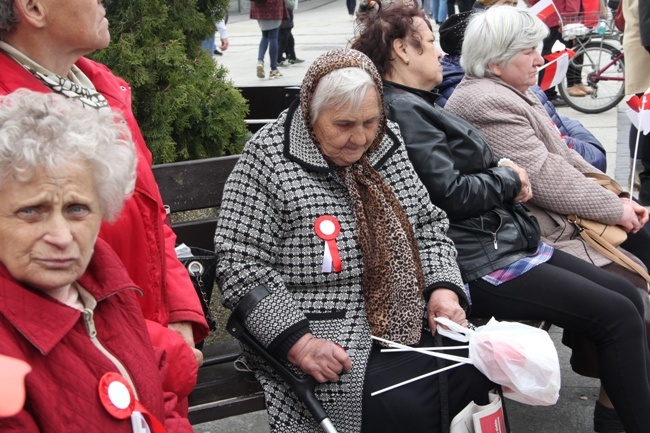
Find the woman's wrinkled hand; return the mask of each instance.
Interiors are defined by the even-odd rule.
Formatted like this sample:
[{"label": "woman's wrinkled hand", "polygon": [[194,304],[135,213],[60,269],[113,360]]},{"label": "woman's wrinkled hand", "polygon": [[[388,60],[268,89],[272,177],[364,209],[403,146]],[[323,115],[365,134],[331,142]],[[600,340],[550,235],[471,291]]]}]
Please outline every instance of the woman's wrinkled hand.
[{"label": "woman's wrinkled hand", "polygon": [[460,305],[458,296],[453,290],[442,288],[440,288],[433,291],[427,305],[428,313],[428,322],[433,334],[435,334],[438,324],[434,319],[437,317],[445,317],[461,325],[466,327],[467,325],[466,313]]},{"label": "woman's wrinkled hand", "polygon": [[312,376],[320,383],[338,381],[341,374],[350,371],[352,364],[347,352],[339,345],[328,340],[319,339],[308,333],[303,336],[288,352],[287,358],[290,363],[300,368],[303,372]]},{"label": "woman's wrinkled hand", "polygon": [[624,206],[623,214],[619,220],[618,225],[622,226],[625,230],[631,233],[635,233],[639,231],[648,220],[648,211],[644,207],[628,198],[620,198]]},{"label": "woman's wrinkled hand", "polygon": [[530,181],[527,174],[526,170],[518,165],[511,161],[501,161],[499,166],[505,167],[509,167],[515,170],[520,180],[521,186],[520,192],[518,194],[513,200],[520,202],[525,202],[529,200],[533,197],[532,188]]}]

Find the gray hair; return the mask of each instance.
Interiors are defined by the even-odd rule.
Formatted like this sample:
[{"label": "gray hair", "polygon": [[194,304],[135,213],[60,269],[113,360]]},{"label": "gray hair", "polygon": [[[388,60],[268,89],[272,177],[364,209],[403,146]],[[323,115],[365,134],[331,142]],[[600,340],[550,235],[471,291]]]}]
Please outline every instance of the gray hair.
[{"label": "gray hair", "polygon": [[312,122],[316,122],[320,114],[324,111],[332,108],[343,107],[348,107],[351,112],[358,111],[368,90],[376,91],[376,85],[369,73],[358,67],[347,67],[349,68],[336,69],[321,78],[314,92],[310,107]]},{"label": "gray hair", "polygon": [[479,78],[492,75],[488,65],[505,66],[521,51],[539,46],[543,40],[549,33],[549,29],[541,20],[526,10],[508,6],[494,6],[481,13],[474,14],[466,30],[462,46],[461,64],[467,76]]},{"label": "gray hair", "polygon": [[12,30],[19,21],[14,9],[14,0],[0,0],[0,40],[3,40],[3,35],[7,33]]},{"label": "gray hair", "polygon": [[42,93],[20,90],[0,98],[0,189],[11,175],[18,181],[24,182],[29,180],[38,168],[42,168],[48,173],[56,173],[62,169],[89,166],[94,177],[103,218],[111,222],[122,209],[125,200],[133,192],[136,175],[136,155],[130,133],[122,117],[109,109],[98,110],[85,107],[79,102],[54,93]]}]

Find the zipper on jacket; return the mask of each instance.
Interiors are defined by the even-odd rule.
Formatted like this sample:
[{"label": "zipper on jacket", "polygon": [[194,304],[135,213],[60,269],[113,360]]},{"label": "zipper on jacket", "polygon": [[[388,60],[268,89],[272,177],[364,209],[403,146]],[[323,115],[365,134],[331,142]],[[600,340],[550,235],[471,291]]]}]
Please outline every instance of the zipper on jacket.
[{"label": "zipper on jacket", "polygon": [[[497,216],[499,219],[499,225],[494,232],[489,232],[492,234],[493,240],[494,249],[498,251],[498,244],[497,235],[503,224],[503,220],[500,215],[496,212],[494,212]],[[485,231],[483,222],[483,217],[482,214],[480,217],[481,221],[481,229]]]},{"label": "zipper on jacket", "polygon": [[84,308],[83,313],[86,329],[94,346],[112,362],[121,374],[129,383],[137,401],[139,399],[136,388],[129,374],[123,364],[111,353],[103,345],[97,338],[97,333],[94,321],[94,310],[89,308]]}]

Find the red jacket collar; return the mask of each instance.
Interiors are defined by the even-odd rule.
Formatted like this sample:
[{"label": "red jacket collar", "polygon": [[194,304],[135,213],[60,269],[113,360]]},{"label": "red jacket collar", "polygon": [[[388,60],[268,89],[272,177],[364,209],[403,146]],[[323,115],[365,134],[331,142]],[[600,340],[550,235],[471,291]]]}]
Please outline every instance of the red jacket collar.
[{"label": "red jacket collar", "polygon": [[[45,355],[68,333],[79,319],[82,313],[44,294],[28,289],[23,285],[12,278],[5,267],[0,264],[0,313],[29,341]],[[78,282],[99,302],[120,291],[135,287],[119,259],[110,247],[103,240],[98,239],[95,245],[94,253],[88,268]]]}]

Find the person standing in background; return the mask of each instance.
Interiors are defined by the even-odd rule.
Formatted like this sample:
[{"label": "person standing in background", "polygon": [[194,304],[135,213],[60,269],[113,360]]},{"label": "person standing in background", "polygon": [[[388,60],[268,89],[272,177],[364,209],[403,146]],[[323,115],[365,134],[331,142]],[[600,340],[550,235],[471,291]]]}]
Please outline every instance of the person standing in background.
[{"label": "person standing in background", "polygon": [[[622,7],[625,20],[625,25],[623,43],[626,63],[625,82],[625,94],[630,95],[641,95],[650,88],[650,0],[620,0],[624,2]],[[638,197],[641,204],[645,206],[650,206],[650,135],[640,134],[639,139],[639,147],[637,151],[637,157],[640,161],[639,174],[640,183]],[[637,129],[631,124],[629,138],[630,154],[633,159],[637,138]]]},{"label": "person standing in background", "polygon": [[227,50],[229,46],[229,42],[227,30],[226,25],[226,19],[216,22],[216,30],[219,34],[221,45],[217,49],[216,42],[216,33],[211,36],[213,37],[204,41],[202,45],[204,49],[208,51],[212,55],[216,55],[220,56],[223,55],[223,51]]},{"label": "person standing in background", "polygon": [[355,18],[355,15],[354,17],[356,6],[356,0],[346,0],[346,5],[348,12],[349,18],[352,22]]},{"label": "person standing in background", "polygon": [[[562,39],[562,35],[560,27],[560,16],[557,14],[563,15],[568,13],[577,15],[581,9],[581,0],[552,0],[558,13],[553,13],[543,21],[549,27],[550,31],[549,35],[544,40],[541,55],[545,56],[551,53],[552,48],[556,41],[562,42],[567,48],[571,48],[572,44]],[[557,92],[554,86],[545,91],[549,100],[555,107],[566,106],[567,104]],[[529,0],[529,6],[536,4],[540,0]],[[573,96],[579,96],[574,90]],[[581,96],[586,96],[585,92]],[[569,75],[571,71],[566,74]]]},{"label": "person standing in background", "polygon": [[258,60],[256,68],[256,73],[258,78],[265,78],[264,62],[264,58],[268,49],[270,60],[270,68],[269,79],[281,78],[282,74],[277,70],[278,50],[278,38],[281,24],[284,19],[288,18],[288,14],[284,0],[265,0],[263,1],[251,1],[250,18],[257,20],[262,33],[262,37],[260,41],[258,53]]},{"label": "person standing in background", "polygon": [[278,66],[288,66],[288,64],[295,64],[304,62],[304,60],[297,58],[295,51],[295,41],[292,33],[292,29],[294,26],[294,10],[297,9],[297,0],[285,0],[285,5],[287,8],[288,18],[283,20],[280,27],[279,35]]},{"label": "person standing in background", "polygon": [[439,25],[447,19],[448,9],[448,5],[447,0],[428,0],[431,5],[431,18],[435,20],[435,23]]}]

